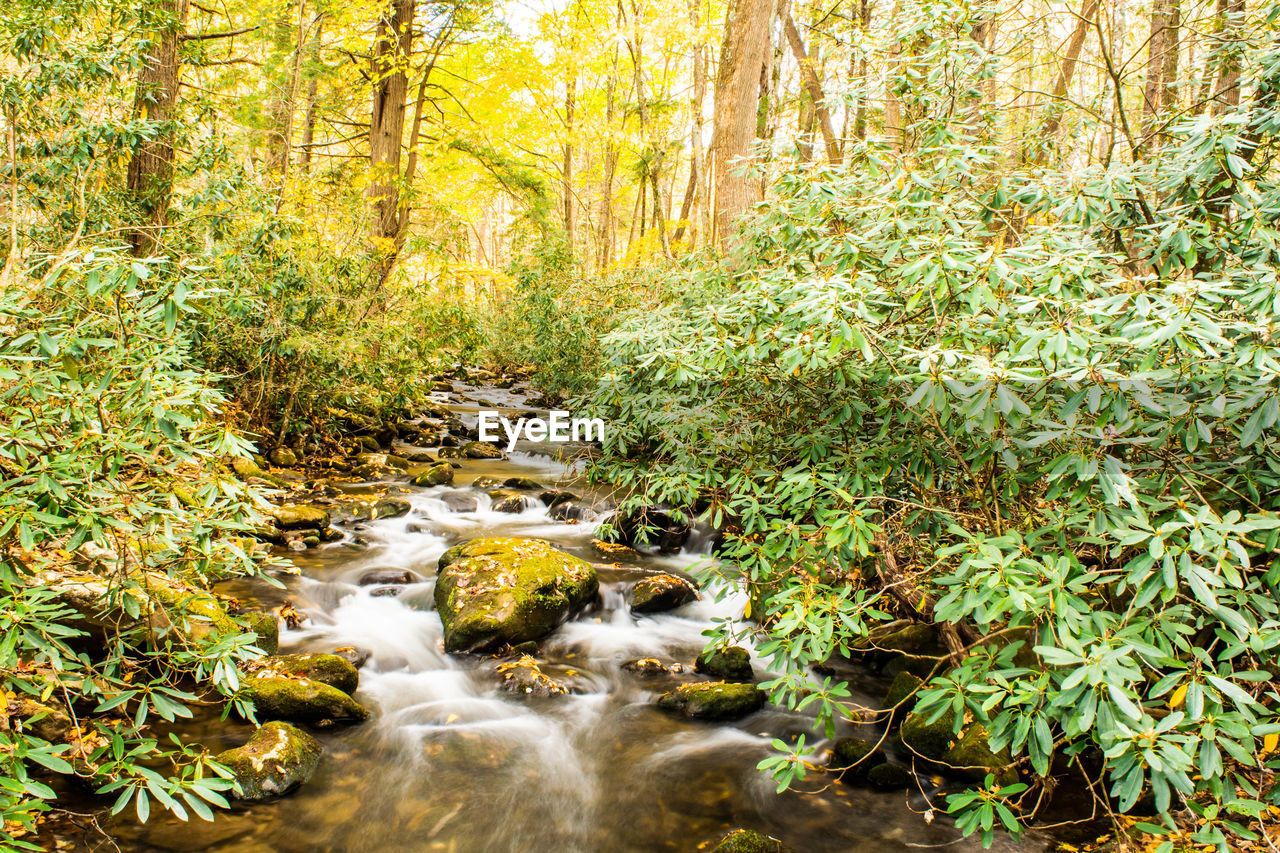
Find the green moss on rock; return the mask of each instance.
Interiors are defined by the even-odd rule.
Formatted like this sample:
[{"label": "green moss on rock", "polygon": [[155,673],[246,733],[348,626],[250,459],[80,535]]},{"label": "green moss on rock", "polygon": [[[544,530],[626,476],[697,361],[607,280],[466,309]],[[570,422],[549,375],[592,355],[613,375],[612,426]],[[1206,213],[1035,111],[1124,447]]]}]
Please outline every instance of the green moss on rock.
[{"label": "green moss on rock", "polygon": [[959,741],[941,757],[941,762],[960,775],[976,781],[982,781],[988,773],[995,774],[997,785],[1009,785],[1018,782],[1018,772],[1011,767],[1012,759],[1007,748],[998,754],[991,751],[986,730],[982,725],[972,725],[963,734]]},{"label": "green moss on rock", "polygon": [[275,654],[279,648],[279,621],[275,614],[261,611],[248,611],[238,615],[239,619],[245,623],[248,630],[256,634],[258,638],[255,645],[269,655]]},{"label": "green moss on rock", "polygon": [[286,722],[267,722],[258,729],[246,744],[217,755],[215,760],[231,770],[240,789],[239,799],[251,802],[268,800],[288,793],[310,779],[318,765],[322,754],[322,747],[315,738]]},{"label": "green moss on rock", "polygon": [[828,764],[829,768],[840,773],[842,780],[848,782],[865,782],[871,768],[886,761],[887,756],[875,743],[861,738],[853,737],[838,738],[833,744],[831,755]]},{"label": "green moss on rock", "polygon": [[866,776],[866,780],[870,786],[878,790],[901,790],[909,787],[913,778],[911,773],[904,767],[886,762],[876,765],[869,770]]},{"label": "green moss on rock", "polygon": [[312,653],[276,655],[259,660],[253,674],[258,678],[273,677],[297,678],[314,680],[338,689],[349,695],[354,693],[359,683],[359,673],[355,666],[345,658],[334,654]]},{"label": "green moss on rock", "polygon": [[591,564],[559,550],[543,539],[513,538],[478,539],[450,549],[439,559],[440,570],[435,589],[435,602],[444,627],[446,652],[461,652],[488,650],[544,637],[598,593],[598,577]]},{"label": "green moss on rock", "polygon": [[900,719],[913,709],[915,702],[915,693],[924,683],[922,679],[908,671],[902,671],[896,675],[890,685],[883,702],[883,709],[896,709],[896,717]]},{"label": "green moss on rock", "polygon": [[369,712],[349,695],[330,685],[314,680],[266,676],[245,679],[239,697],[253,701],[258,719],[314,723],[349,723],[365,721]]},{"label": "green moss on rock", "polygon": [[777,840],[748,829],[738,829],[732,831],[722,838],[710,853],[791,853],[790,849]]},{"label": "green moss on rock", "polygon": [[375,519],[400,517],[408,514],[412,510],[412,506],[406,499],[386,497],[375,502],[372,508],[372,514]]},{"label": "green moss on rock", "polygon": [[728,681],[753,681],[754,677],[751,665],[749,651],[739,646],[733,646],[722,649],[717,649],[704,653],[698,657],[695,663],[695,670]]},{"label": "green moss on rock", "polygon": [[718,682],[704,682],[682,685],[675,690],[664,694],[658,698],[657,705],[664,710],[680,713],[691,719],[714,720],[729,720],[744,717],[760,709],[766,703],[765,693],[753,684]]},{"label": "green moss on rock", "polygon": [[503,452],[497,447],[488,443],[476,441],[469,441],[461,447],[462,455],[468,458],[477,459],[497,459],[504,458]]},{"label": "green moss on rock", "polygon": [[284,506],[273,509],[271,514],[277,528],[281,530],[322,529],[328,527],[330,523],[330,514],[325,510],[318,507],[306,506]]},{"label": "green moss on rock", "polygon": [[631,612],[644,614],[663,612],[677,608],[698,599],[697,589],[687,580],[674,574],[664,573],[643,578],[635,584],[631,591]]},{"label": "green moss on rock", "polygon": [[448,463],[441,463],[432,466],[426,470],[414,476],[411,481],[414,486],[427,487],[449,484],[453,481],[454,473],[452,466]]},{"label": "green moss on rock", "polygon": [[902,724],[900,735],[903,744],[911,751],[929,759],[940,759],[955,742],[953,727],[956,719],[954,713],[949,707],[938,719],[932,722],[927,721],[932,712],[928,715],[916,712],[909,713]]}]

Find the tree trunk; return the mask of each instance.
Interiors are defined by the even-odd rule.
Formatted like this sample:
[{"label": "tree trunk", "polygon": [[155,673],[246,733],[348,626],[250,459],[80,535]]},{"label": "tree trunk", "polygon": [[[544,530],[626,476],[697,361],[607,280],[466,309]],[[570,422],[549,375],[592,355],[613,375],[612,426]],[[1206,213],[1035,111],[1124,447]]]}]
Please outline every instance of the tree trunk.
[{"label": "tree trunk", "polygon": [[[860,47],[858,51],[857,68],[858,91],[853,128],[853,135],[859,140],[865,140],[866,136],[867,75],[868,65],[866,50]],[[871,17],[871,0],[858,0],[859,22],[859,32],[864,40],[869,29]]]},{"label": "tree trunk", "polygon": [[371,173],[368,194],[373,206],[375,221],[372,234],[376,249],[382,256],[379,266],[379,284],[385,281],[395,263],[395,243],[400,231],[400,169],[408,84],[407,71],[412,48],[414,0],[393,0],[391,7],[379,20],[372,62],[373,95],[369,133],[370,165]]},{"label": "tree trunk", "polygon": [[1072,32],[1068,45],[1052,87],[1049,114],[1043,123],[1039,132],[1031,141],[1036,147],[1027,161],[1035,163],[1043,163],[1049,148],[1059,132],[1062,115],[1065,110],[1064,100],[1071,84],[1088,31],[1098,10],[1098,0],[1083,0],[1083,6]]},{"label": "tree trunk", "polygon": [[[706,88],[704,49],[702,42],[699,38],[693,45],[692,52],[693,93],[691,98],[690,161],[690,174],[679,216],[680,222],[673,236],[673,242],[679,242],[688,228],[692,243],[696,245],[698,233],[694,220],[698,218],[698,203],[701,195],[699,191],[704,173],[702,144],[703,122],[703,106]],[[693,0],[691,7],[691,21],[696,30],[701,21],[702,0]]]},{"label": "tree trunk", "polygon": [[322,36],[323,12],[319,12],[314,19],[314,34],[311,44],[309,62],[306,102],[306,112],[302,135],[300,158],[300,167],[303,174],[309,174],[310,170],[316,120],[316,107],[318,88],[321,40]]},{"label": "tree trunk", "polygon": [[133,152],[128,166],[126,184],[129,195],[138,209],[136,224],[129,237],[135,255],[145,255],[154,252],[159,242],[161,228],[165,225],[173,189],[176,134],[176,115],[181,74],[181,59],[179,51],[190,0],[155,0],[157,29],[145,63],[139,73],[133,110],[135,117],[144,119],[156,126],[155,136],[140,142]]},{"label": "tree trunk", "polygon": [[606,101],[606,137],[604,141],[604,174],[602,182],[600,224],[601,231],[598,266],[600,270],[606,269],[613,261],[616,236],[616,224],[613,203],[613,192],[618,156],[617,148],[614,139],[616,71],[616,47],[613,65],[607,82]]},{"label": "tree trunk", "polygon": [[789,10],[784,13],[784,24],[785,34],[798,65],[819,127],[825,144],[828,161],[833,164],[838,164],[841,160],[841,153],[834,131],[822,86],[809,58],[805,46]]},{"label": "tree trunk", "polygon": [[305,37],[305,0],[299,0],[293,60],[287,89],[282,107],[283,119],[281,123],[279,149],[277,164],[280,175],[277,193],[276,211],[280,210],[287,187],[292,158],[292,146],[293,130]]},{"label": "tree trunk", "polygon": [[773,4],[768,0],[734,0],[732,14],[727,24],[715,94],[714,164],[715,168],[715,230],[721,246],[727,247],[732,239],[734,219],[748,208],[753,198],[751,181],[734,161],[749,154],[756,137],[756,123],[761,72],[764,66],[769,42],[768,24]]},{"label": "tree trunk", "polygon": [[[1218,115],[1231,111],[1238,106],[1240,98],[1240,88],[1241,66],[1239,54],[1233,50],[1228,50],[1219,59],[1218,71],[1212,95],[1213,108],[1212,115]],[[1216,9],[1215,34],[1220,43],[1226,41],[1234,42],[1238,40],[1246,9],[1246,0],[1218,0]]]},{"label": "tree trunk", "polygon": [[1146,78],[1144,87],[1143,122],[1144,150],[1155,145],[1154,135],[1157,129],[1158,117],[1167,99],[1166,90],[1174,81],[1165,79],[1164,75],[1170,61],[1167,53],[1176,52],[1178,17],[1179,13],[1178,0],[1155,0],[1151,13]]},{"label": "tree trunk", "polygon": [[[891,48],[888,59],[888,70],[885,76],[885,120],[884,133],[890,149],[896,152],[902,152],[905,136],[905,129],[903,125],[902,104],[894,89],[896,85],[895,75],[901,64],[901,46],[895,41]],[[902,0],[896,0],[891,15],[891,20],[897,20],[901,13]]]},{"label": "tree trunk", "polygon": [[573,140],[576,85],[576,73],[572,73],[566,84],[565,109],[565,141],[563,147],[562,183],[563,201],[563,216],[567,247],[571,255],[573,254],[575,233],[573,184],[574,154]]}]

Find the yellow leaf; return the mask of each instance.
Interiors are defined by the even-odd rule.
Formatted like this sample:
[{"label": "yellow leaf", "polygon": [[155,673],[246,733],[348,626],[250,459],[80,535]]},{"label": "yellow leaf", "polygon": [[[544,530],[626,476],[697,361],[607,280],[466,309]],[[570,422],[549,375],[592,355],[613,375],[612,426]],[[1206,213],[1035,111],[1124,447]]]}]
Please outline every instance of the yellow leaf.
[{"label": "yellow leaf", "polygon": [[1280,744],[1280,734],[1273,733],[1266,735],[1263,739],[1263,754],[1274,752]]},{"label": "yellow leaf", "polygon": [[1175,709],[1179,707],[1183,704],[1187,690],[1187,685],[1185,684],[1177,688],[1172,695],[1168,703],[1169,709]]}]

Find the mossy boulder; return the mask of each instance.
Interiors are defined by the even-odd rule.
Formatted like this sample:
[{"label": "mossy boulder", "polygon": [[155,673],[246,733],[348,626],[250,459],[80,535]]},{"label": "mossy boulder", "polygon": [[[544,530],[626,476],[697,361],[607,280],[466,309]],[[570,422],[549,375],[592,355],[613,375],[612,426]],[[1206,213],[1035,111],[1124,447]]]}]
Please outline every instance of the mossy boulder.
[{"label": "mossy boulder", "polygon": [[277,677],[314,680],[338,689],[347,694],[353,694],[359,685],[359,675],[355,666],[344,658],[334,654],[312,653],[275,655],[261,659],[253,664],[252,674],[257,678]]},{"label": "mossy boulder", "polygon": [[791,853],[790,849],[777,840],[749,829],[736,829],[726,835],[712,848],[711,853]]},{"label": "mossy boulder", "polygon": [[54,744],[62,744],[71,742],[74,731],[73,721],[65,711],[27,697],[14,696],[9,699],[7,711],[8,715],[21,721],[21,727],[24,732]]},{"label": "mossy boulder", "polygon": [[721,649],[714,649],[700,655],[695,662],[695,670],[728,681],[748,682],[754,679],[749,652],[740,646],[733,646]]},{"label": "mossy boulder", "polygon": [[505,488],[529,491],[541,490],[543,486],[535,480],[527,477],[513,477],[505,479],[502,484]]},{"label": "mossy boulder", "polygon": [[499,459],[504,458],[505,454],[496,446],[485,442],[475,441],[469,441],[461,447],[462,455],[468,458],[475,459]]},{"label": "mossy boulder", "polygon": [[630,593],[631,604],[630,608],[633,613],[656,613],[671,610],[698,599],[697,588],[687,580],[676,575],[664,573],[643,578],[635,584]]},{"label": "mossy boulder", "polygon": [[489,492],[492,503],[491,508],[495,512],[514,513],[521,513],[525,507],[525,497],[519,490],[505,489],[497,489]]},{"label": "mossy boulder", "polygon": [[529,696],[544,696],[565,695],[570,693],[570,688],[563,682],[546,674],[536,659],[527,654],[522,654],[518,659],[498,664],[497,671],[501,678],[502,689],[507,692]]},{"label": "mossy boulder", "polygon": [[236,475],[245,481],[260,480],[277,487],[285,487],[284,481],[264,469],[254,459],[246,457],[232,457],[229,461],[229,466]]},{"label": "mossy boulder", "polygon": [[433,466],[413,477],[411,481],[414,486],[427,487],[449,484],[453,481],[454,473],[452,466],[448,463],[440,463]]},{"label": "mossy boulder", "polygon": [[267,676],[247,678],[242,685],[239,697],[253,701],[257,718],[265,720],[280,720],[321,724],[362,722],[369,716],[367,709],[343,691],[328,684],[309,679]]},{"label": "mossy boulder", "polygon": [[279,648],[279,639],[280,631],[279,620],[275,614],[261,611],[248,611],[240,614],[238,618],[246,624],[248,630],[256,634],[258,638],[255,645],[269,655],[275,654]]},{"label": "mossy boulder", "polygon": [[994,774],[998,785],[1010,785],[1018,782],[1018,773],[1011,765],[1013,761],[1007,748],[999,753],[991,751],[986,730],[982,725],[972,725],[963,734],[959,741],[942,755],[941,763],[948,766],[949,770],[974,781],[982,781],[989,773]]},{"label": "mossy boulder", "polygon": [[544,505],[551,507],[564,502],[569,501],[580,500],[580,496],[570,491],[555,489],[548,489],[541,492],[538,496]]},{"label": "mossy boulder", "polygon": [[281,530],[321,529],[329,527],[331,518],[329,512],[319,507],[301,505],[299,506],[284,506],[273,509],[271,513],[276,527]]},{"label": "mossy boulder", "polygon": [[269,457],[271,464],[279,467],[292,468],[298,464],[298,459],[295,453],[288,447],[278,447],[271,451]]},{"label": "mossy boulder", "polygon": [[873,767],[866,773],[866,781],[873,788],[886,791],[893,790],[901,790],[910,786],[913,776],[907,769],[899,765],[886,762]]},{"label": "mossy boulder", "polygon": [[677,518],[672,512],[656,507],[641,507],[620,515],[614,524],[615,541],[630,547],[655,546],[662,553],[676,553],[688,539],[691,529],[688,521]]},{"label": "mossy boulder", "polygon": [[412,510],[412,506],[408,501],[401,498],[385,497],[375,502],[372,507],[372,514],[375,519],[400,517],[406,515]]},{"label": "mossy boulder", "polygon": [[593,599],[598,591],[598,576],[591,564],[558,550],[546,540],[510,537],[474,540],[447,550],[440,559],[434,599],[444,627],[446,652],[480,651],[542,638],[551,632],[572,613]]},{"label": "mossy boulder", "polygon": [[766,699],[765,693],[753,684],[722,682],[685,684],[658,697],[657,706],[666,711],[680,713],[691,719],[710,720],[732,720],[747,716],[764,706]]},{"label": "mossy boulder", "polygon": [[953,729],[955,718],[954,713],[949,707],[939,718],[930,722],[930,718],[934,712],[927,714],[913,712],[907,715],[901,726],[900,737],[903,744],[909,751],[929,759],[941,759],[956,741]]},{"label": "mossy boulder", "polygon": [[842,737],[833,742],[828,768],[839,773],[842,780],[846,782],[866,782],[871,768],[886,762],[887,756],[875,743],[861,738],[853,737]]},{"label": "mossy boulder", "polygon": [[237,798],[250,802],[259,802],[287,794],[310,779],[318,765],[322,754],[322,747],[314,737],[285,722],[274,721],[263,724],[244,745],[218,754],[215,759],[232,771],[240,790]]},{"label": "mossy boulder", "polygon": [[910,672],[904,670],[896,675],[890,685],[883,702],[882,708],[895,711],[895,716],[899,719],[911,711],[915,703],[915,694],[924,683],[922,679]]}]

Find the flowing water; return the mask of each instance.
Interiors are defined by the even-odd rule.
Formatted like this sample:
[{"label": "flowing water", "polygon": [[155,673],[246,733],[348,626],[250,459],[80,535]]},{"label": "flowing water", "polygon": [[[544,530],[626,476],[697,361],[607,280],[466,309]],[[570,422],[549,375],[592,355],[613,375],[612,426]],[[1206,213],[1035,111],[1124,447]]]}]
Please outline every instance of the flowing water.
[{"label": "flowing water", "polygon": [[[327,753],[314,779],[280,801],[222,813],[214,824],[155,818],[145,827],[123,822],[112,827],[119,849],[147,851],[456,851],[460,853],[576,853],[580,851],[691,851],[709,848],[728,828],[747,827],[779,837],[796,851],[979,850],[976,840],[960,841],[928,779],[912,792],[883,793],[844,785],[823,773],[812,774],[793,791],[777,795],[774,783],[755,769],[775,738],[820,740],[811,717],[770,707],[734,724],[710,724],[671,717],[652,706],[656,695],[694,677],[690,664],[708,641],[702,634],[716,618],[741,618],[744,600],[730,591],[718,602],[712,595],[665,615],[632,616],[625,603],[626,587],[647,572],[689,570],[709,559],[696,543],[678,555],[610,565],[591,543],[596,524],[557,522],[534,500],[519,514],[493,512],[487,494],[469,485],[477,476],[526,476],[586,493],[569,467],[555,459],[548,446],[520,446],[507,462],[462,460],[454,485],[404,491],[414,510],[407,516],[348,526],[347,539],[294,557],[302,573],[286,579],[287,591],[241,586],[232,593],[272,603],[287,597],[308,618],[301,628],[282,635],[282,651],[327,651],[353,645],[370,651],[357,696],[374,711],[367,724],[317,733]],[[573,695],[529,698],[501,691],[496,659],[443,654],[441,625],[432,603],[436,560],[448,546],[470,538],[495,535],[543,537],[600,566],[601,599],[541,643],[537,656],[546,672],[573,685]],[[241,744],[252,730],[246,725],[212,720],[185,728],[184,736],[216,751]],[[418,580],[391,596],[357,584],[364,572],[383,568],[408,569]],[[689,673],[641,678],[619,665],[641,656],[685,664]],[[853,667],[839,674],[850,679],[855,699],[873,707],[886,685],[868,673]],[[524,409],[520,398],[487,389],[477,397]],[[458,512],[450,508],[461,494],[476,499],[475,510]],[[1042,849],[1042,844],[999,841],[996,849]],[[768,664],[752,652],[758,679],[767,679]],[[465,418],[474,416],[475,404],[452,404]]]}]

